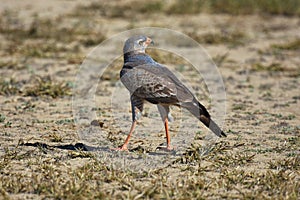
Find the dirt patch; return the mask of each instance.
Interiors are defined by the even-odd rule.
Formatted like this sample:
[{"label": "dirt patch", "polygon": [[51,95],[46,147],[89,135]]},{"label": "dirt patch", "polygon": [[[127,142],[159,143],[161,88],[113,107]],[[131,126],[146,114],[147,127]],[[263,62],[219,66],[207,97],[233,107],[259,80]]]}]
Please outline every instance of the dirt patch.
[{"label": "dirt patch", "polygon": [[[289,17],[274,15],[250,15],[208,14],[193,10],[193,13],[170,13],[173,5],[165,6],[158,1],[148,5],[136,8],[134,17],[131,10],[132,2],[126,1],[120,5],[107,1],[102,5],[87,2],[83,4],[76,1],[34,1],[4,1],[0,11],[0,158],[0,198],[13,199],[75,199],[116,198],[137,199],[141,198],[158,199],[212,199],[229,198],[243,199],[247,198],[264,199],[298,199],[300,195],[299,186],[300,107],[299,84],[300,71],[299,44],[300,32],[299,19],[289,12]],[[175,121],[170,127],[171,135],[195,135],[195,142],[184,150],[182,154],[169,158],[167,166],[152,166],[148,163],[136,170],[126,167],[122,170],[118,167],[108,164],[108,158],[87,150],[87,144],[78,137],[76,123],[72,108],[72,95],[77,73],[84,58],[96,45],[115,34],[128,29],[147,26],[153,26],[169,28],[185,33],[203,45],[217,65],[224,81],[227,95],[226,108],[226,118],[223,128],[228,135],[225,139],[220,139],[210,146],[209,154],[201,154],[201,145],[207,141],[207,130],[187,113],[175,108],[173,110]],[[89,78],[102,82],[96,88],[95,96],[96,102],[94,109],[96,115],[94,121],[86,122],[96,130],[102,130],[104,138],[115,147],[123,143],[129,129],[131,117],[129,103],[117,121],[111,116],[117,109],[111,107],[111,97],[119,86],[118,75],[122,65],[122,58],[116,58],[115,62],[105,71],[102,78],[95,74]],[[139,159],[150,153],[155,153],[156,147],[165,142],[163,125],[160,121],[155,108],[149,104],[129,147],[130,151],[124,155]],[[202,102],[214,116],[214,108],[211,104],[206,86],[194,76],[188,63],[169,53],[149,50],[149,54],[160,62],[181,73]],[[108,9],[104,10],[102,6],[108,5]],[[122,157],[122,153],[119,159],[122,167]]]}]

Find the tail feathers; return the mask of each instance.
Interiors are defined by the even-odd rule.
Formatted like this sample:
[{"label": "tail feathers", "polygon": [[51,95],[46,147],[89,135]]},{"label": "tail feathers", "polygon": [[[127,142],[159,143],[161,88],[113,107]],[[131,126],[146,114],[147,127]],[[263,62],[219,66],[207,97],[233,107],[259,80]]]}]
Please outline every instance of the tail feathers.
[{"label": "tail feathers", "polygon": [[220,128],[211,118],[208,112],[204,106],[196,100],[195,101],[187,103],[186,103],[183,105],[182,106],[188,110],[196,117],[207,127],[214,133],[218,136],[221,137],[227,137],[226,135]]},{"label": "tail feathers", "polygon": [[212,132],[214,132],[217,136],[222,137],[227,137],[227,136],[220,128],[212,119],[210,119],[209,128]]}]

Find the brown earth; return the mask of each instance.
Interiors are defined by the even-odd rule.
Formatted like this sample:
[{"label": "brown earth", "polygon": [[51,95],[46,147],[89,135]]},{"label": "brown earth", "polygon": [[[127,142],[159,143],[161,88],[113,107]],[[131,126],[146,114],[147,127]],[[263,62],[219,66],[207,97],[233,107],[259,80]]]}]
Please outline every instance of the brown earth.
[{"label": "brown earth", "polygon": [[[300,19],[296,17],[248,15],[238,16],[219,14],[169,15],[162,13],[130,15],[132,13],[111,14],[95,7],[87,7],[90,2],[70,1],[12,1],[4,0],[0,9],[0,140],[0,198],[9,199],[77,199],[112,198],[135,199],[143,198],[154,199],[219,199],[224,198],[233,199],[298,199],[300,195],[300,159],[299,155],[300,139],[300,95],[299,91],[300,63]],[[149,104],[136,132],[130,143],[130,151],[125,156],[137,156],[138,160],[133,161],[140,167],[120,169],[113,166],[115,159],[124,159],[123,155],[115,158],[104,157],[96,152],[86,151],[81,144],[90,144],[85,138],[80,138],[73,114],[72,97],[81,63],[91,50],[105,39],[128,29],[151,26],[167,28],[187,34],[200,43],[215,62],[223,79],[226,91],[226,116],[222,127],[229,137],[213,140],[210,153],[202,156],[200,144],[208,143],[210,133],[186,112],[182,112],[177,108],[173,108],[174,122],[170,125],[172,134],[193,138],[198,141],[193,145],[187,144],[181,149],[184,153],[169,157],[167,165],[161,159],[168,159],[168,154],[164,154],[145,164],[142,156],[156,152],[156,148],[165,141],[163,127],[155,108]],[[129,102],[126,95],[126,108],[114,104],[119,91],[126,91],[118,81],[119,71],[123,64],[120,57],[99,77],[97,73],[91,78],[98,83],[95,94],[95,121],[89,120],[88,124],[92,123],[92,131],[102,133],[104,137],[99,141],[107,141],[111,148],[122,144],[125,138],[131,122]],[[179,71],[185,81],[214,116],[217,112],[210,103],[209,96],[205,83],[197,77],[190,67],[177,56],[149,50],[150,55],[174,70]],[[159,166],[152,166],[155,159],[159,160]]]}]

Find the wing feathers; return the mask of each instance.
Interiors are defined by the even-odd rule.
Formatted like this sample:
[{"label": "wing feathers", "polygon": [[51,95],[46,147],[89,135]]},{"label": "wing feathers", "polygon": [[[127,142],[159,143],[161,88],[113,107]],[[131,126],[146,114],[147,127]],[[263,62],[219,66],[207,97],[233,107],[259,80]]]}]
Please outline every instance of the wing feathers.
[{"label": "wing feathers", "polygon": [[130,92],[130,93],[147,100],[152,103],[158,104],[159,103],[174,104],[189,100],[189,99],[193,99],[193,95],[191,93],[178,79],[174,79],[175,75],[170,71],[166,68],[162,66],[158,66],[150,64],[143,64],[145,65],[140,65],[121,73],[121,80]]}]

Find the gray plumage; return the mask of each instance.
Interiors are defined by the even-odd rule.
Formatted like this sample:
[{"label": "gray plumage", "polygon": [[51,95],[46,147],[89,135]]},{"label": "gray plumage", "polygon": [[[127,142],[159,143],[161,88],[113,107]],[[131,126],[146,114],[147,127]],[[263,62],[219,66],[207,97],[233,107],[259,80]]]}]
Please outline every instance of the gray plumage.
[{"label": "gray plumage", "polygon": [[[160,113],[163,121],[167,120],[169,113],[169,106],[173,105],[182,107],[188,110],[218,136],[226,136],[225,134],[211,118],[205,107],[200,103],[186,86],[166,67],[158,63],[145,53],[145,50],[152,41],[151,39],[145,36],[133,36],[126,41],[123,49],[124,57],[124,64],[120,74],[121,81],[129,91],[131,96],[132,114],[132,118],[133,122],[137,120],[143,109],[144,102],[147,101],[153,104],[157,104]],[[167,138],[168,140],[168,127],[165,123]],[[127,149],[127,139],[124,145]],[[132,130],[128,137],[128,141],[132,131]]]}]

